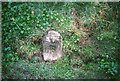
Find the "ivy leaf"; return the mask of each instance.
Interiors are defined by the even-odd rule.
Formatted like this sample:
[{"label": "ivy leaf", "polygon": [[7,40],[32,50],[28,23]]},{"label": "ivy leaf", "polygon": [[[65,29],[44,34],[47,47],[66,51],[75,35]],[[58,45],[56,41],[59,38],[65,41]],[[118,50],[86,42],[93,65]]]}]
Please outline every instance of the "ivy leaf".
[{"label": "ivy leaf", "polygon": [[25,31],[21,31],[21,34],[25,33],[23,32]]}]

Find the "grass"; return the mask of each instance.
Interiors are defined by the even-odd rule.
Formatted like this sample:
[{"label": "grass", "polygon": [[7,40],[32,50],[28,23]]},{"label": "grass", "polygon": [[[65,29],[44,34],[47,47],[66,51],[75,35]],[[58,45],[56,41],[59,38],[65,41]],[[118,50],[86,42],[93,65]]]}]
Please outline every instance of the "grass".
[{"label": "grass", "polygon": [[[90,68],[90,65],[85,65],[79,68],[73,67],[70,66],[72,65],[68,65],[68,64],[65,60],[64,62],[64,58],[62,59],[61,59],[54,63],[48,62],[38,62],[32,63],[27,60],[19,60],[19,62],[15,62],[11,63],[8,67],[7,65],[7,74],[4,74],[3,79],[11,79],[9,78],[16,79],[45,79],[43,78],[48,79],[54,79],[55,77],[55,79],[59,78],[58,79],[62,78],[66,79],[64,78],[69,79],[74,79],[78,78],[83,79],[98,79],[109,78],[107,77],[102,73],[98,71],[97,70],[98,66],[97,68],[97,65],[92,65]],[[94,69],[92,68],[96,68],[96,70]],[[9,69],[11,70],[8,70]]]}]

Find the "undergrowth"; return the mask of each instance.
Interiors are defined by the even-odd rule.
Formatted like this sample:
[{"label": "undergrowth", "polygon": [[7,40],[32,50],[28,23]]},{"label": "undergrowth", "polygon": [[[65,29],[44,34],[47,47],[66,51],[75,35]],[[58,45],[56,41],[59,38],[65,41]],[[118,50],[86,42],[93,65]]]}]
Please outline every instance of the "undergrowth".
[{"label": "undergrowth", "polygon": [[[119,17],[118,17],[120,13],[118,9],[120,8],[119,3],[84,3],[86,2],[78,3],[62,3],[54,2],[46,3],[42,2],[38,3],[10,3],[3,2],[2,5],[2,50],[3,54],[2,61],[2,78],[15,78],[19,79],[23,78],[27,79],[29,78],[33,79],[44,78],[82,78],[86,79],[97,78],[116,78],[120,77],[119,64],[120,59],[118,50],[120,49],[119,46],[120,37],[119,32],[120,31],[119,24]],[[64,57],[54,62],[44,62],[41,58],[37,59],[42,55],[42,38],[45,32],[49,30],[49,29],[53,29],[61,34],[63,39],[63,49]]]}]

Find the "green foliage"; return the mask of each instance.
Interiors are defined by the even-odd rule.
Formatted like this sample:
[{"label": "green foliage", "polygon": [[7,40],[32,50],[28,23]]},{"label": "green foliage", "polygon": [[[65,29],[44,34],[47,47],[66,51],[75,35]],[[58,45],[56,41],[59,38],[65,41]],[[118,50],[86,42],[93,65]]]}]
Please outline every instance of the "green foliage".
[{"label": "green foliage", "polygon": [[[119,66],[119,54],[118,50],[120,49],[119,47],[120,37],[120,30],[118,21],[120,20],[118,16],[119,14],[119,9],[120,7],[118,3],[117,4],[113,3],[57,3],[59,2],[51,3],[43,3],[45,2],[37,3],[4,3],[6,2],[2,3],[2,43],[3,59],[2,57],[3,63],[3,73],[5,78],[10,78],[8,77],[17,78],[36,78],[34,79],[43,78],[86,78],[98,76],[96,74],[100,73],[98,70],[105,72],[109,76],[110,74],[112,79],[113,78],[120,75],[118,75],[120,71],[118,70]],[[25,59],[24,58],[22,62],[20,56],[25,56],[29,58],[31,58],[32,55],[37,54],[41,54],[42,48],[42,38],[45,32],[50,29],[53,29],[61,33],[63,40],[63,49],[64,57],[53,64],[51,63],[40,62],[40,63],[36,62],[32,64],[31,61],[25,61]],[[77,23],[78,25],[73,26],[73,23]],[[98,66],[99,67],[95,69],[93,68]],[[87,31],[84,31],[88,29],[91,29]],[[86,43],[87,40],[89,40],[90,41]],[[32,62],[33,62],[35,58],[34,57]],[[97,72],[94,74],[93,71]],[[18,63],[17,65],[14,63]],[[91,76],[86,76],[89,75]]]},{"label": "green foliage", "polygon": [[7,53],[3,55],[4,59],[1,60],[4,62],[9,63],[14,61],[18,61],[19,59],[18,54],[13,52],[11,53]]},{"label": "green foliage", "polygon": [[63,41],[63,45],[64,43],[63,47],[68,50],[74,51],[78,51],[79,49],[78,43],[79,41],[79,36],[74,34],[72,34],[68,32],[70,34],[66,35],[63,36],[67,36],[62,38],[64,38]]},{"label": "green foliage", "polygon": [[113,62],[109,62],[108,60],[101,59],[99,62],[99,66],[100,64],[99,68],[103,70],[108,74],[111,74],[113,76],[118,74],[118,64],[117,63],[112,61]]},{"label": "green foliage", "polygon": [[[37,38],[32,34],[37,34],[39,37],[36,39],[39,43],[39,38],[42,38],[43,34],[47,29],[48,28],[58,30],[58,29],[63,30],[70,22],[70,15],[68,18],[65,14],[64,16],[65,13],[60,13],[60,10],[53,10],[56,9],[52,6],[48,8],[49,7],[45,7],[51,4],[45,3],[3,3],[2,16],[3,20],[2,31],[3,33],[2,38],[4,46],[3,47],[3,52],[6,53],[12,52],[16,52],[16,50],[20,50],[19,48],[23,48],[26,49],[27,47],[27,50],[21,50],[21,54],[22,53],[27,53],[27,54],[34,49],[35,46],[32,46],[32,49],[31,46],[33,42],[34,41],[30,41],[31,39],[29,38]],[[20,43],[21,41],[19,40],[25,40],[21,42],[25,42],[29,44],[24,44],[22,47]],[[63,6],[66,4],[62,3]],[[61,7],[60,9],[62,9]],[[16,45],[17,43],[17,47]]]}]

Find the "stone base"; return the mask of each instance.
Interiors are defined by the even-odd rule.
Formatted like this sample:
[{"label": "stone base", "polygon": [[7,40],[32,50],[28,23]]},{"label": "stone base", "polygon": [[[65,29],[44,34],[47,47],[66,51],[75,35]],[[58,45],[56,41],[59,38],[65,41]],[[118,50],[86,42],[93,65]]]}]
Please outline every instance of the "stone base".
[{"label": "stone base", "polygon": [[43,59],[46,61],[54,61],[62,57],[62,55],[60,54],[57,55],[53,54],[43,53]]}]

